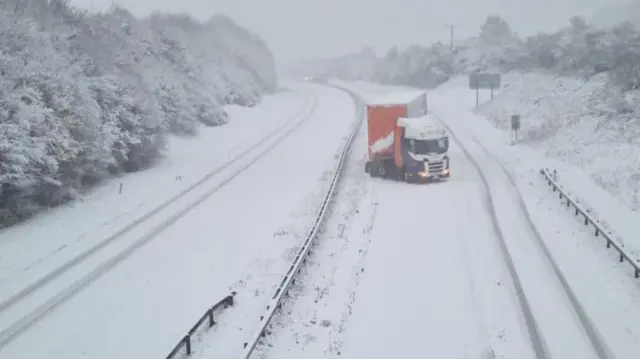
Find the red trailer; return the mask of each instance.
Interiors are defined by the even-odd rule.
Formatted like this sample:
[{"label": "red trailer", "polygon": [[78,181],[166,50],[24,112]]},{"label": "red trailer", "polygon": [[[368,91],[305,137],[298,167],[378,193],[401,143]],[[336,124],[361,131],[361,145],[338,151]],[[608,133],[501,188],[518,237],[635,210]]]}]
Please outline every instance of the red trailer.
[{"label": "red trailer", "polygon": [[369,159],[366,165],[366,171],[375,177],[382,177],[399,179],[409,181],[413,179],[437,179],[449,177],[448,138],[447,134],[437,121],[427,114],[426,92],[417,93],[413,92],[397,95],[392,99],[386,98],[370,100],[367,106],[368,149]]}]

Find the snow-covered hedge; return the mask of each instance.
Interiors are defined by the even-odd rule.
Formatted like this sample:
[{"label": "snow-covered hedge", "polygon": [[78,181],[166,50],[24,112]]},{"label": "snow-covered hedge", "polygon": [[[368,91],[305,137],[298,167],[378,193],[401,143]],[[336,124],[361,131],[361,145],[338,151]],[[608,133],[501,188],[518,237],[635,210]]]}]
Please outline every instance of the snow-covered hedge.
[{"label": "snow-covered hedge", "polygon": [[99,15],[89,15],[68,5],[66,0],[4,0],[0,5],[0,224],[6,226],[28,217],[40,209],[57,205],[75,197],[78,192],[107,177],[121,172],[136,171],[152,164],[166,147],[166,134],[195,135],[200,125],[214,126],[227,122],[227,116],[222,106],[228,104],[252,106],[259,102],[262,94],[275,90],[276,84],[274,60],[265,43],[256,35],[240,27],[227,17],[216,16],[203,24],[187,16],[156,14],[140,20],[117,6]]}]

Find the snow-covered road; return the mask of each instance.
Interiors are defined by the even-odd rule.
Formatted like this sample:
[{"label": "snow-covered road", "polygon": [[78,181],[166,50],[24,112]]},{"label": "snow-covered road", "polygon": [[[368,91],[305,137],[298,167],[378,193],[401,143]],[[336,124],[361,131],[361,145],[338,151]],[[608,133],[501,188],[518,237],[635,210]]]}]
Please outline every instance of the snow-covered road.
[{"label": "snow-covered road", "polygon": [[[349,318],[348,314],[353,303],[356,286],[361,274],[362,264],[366,256],[370,241],[370,231],[376,212],[376,195],[373,182],[363,175],[364,170],[366,142],[364,125],[355,139],[331,207],[322,230],[318,235],[315,246],[310,254],[307,262],[302,268],[296,282],[289,292],[291,299],[284,302],[281,312],[272,320],[272,328],[285,327],[281,329],[270,330],[275,335],[267,337],[268,346],[258,346],[256,357],[267,356],[277,358],[302,357],[307,358],[324,357],[328,354],[337,354],[342,350],[341,335]],[[295,349],[300,345],[303,353]]]},{"label": "snow-covered road", "polygon": [[[603,266],[605,254],[594,259],[593,247],[571,248],[588,233],[573,229],[576,224],[546,191],[544,183],[520,177],[466,126],[463,111],[436,95],[430,106],[449,128],[454,136],[450,150],[452,178],[446,182],[420,185],[371,178],[363,172],[366,159],[366,128],[362,128],[353,144],[338,191],[313,250],[281,310],[270,325],[265,345],[260,345],[255,356],[284,359],[341,357],[354,358],[424,357],[455,358],[537,358],[625,359],[635,357],[640,310],[632,302],[637,289],[632,282],[612,280],[615,272]],[[237,305],[225,311],[214,328],[201,334],[194,343],[194,358],[237,359],[245,342],[256,328],[265,307],[307,233],[321,203],[336,160],[352,128],[356,112],[349,94],[327,86],[301,85],[319,100],[310,116],[276,147],[266,143],[254,155],[227,169],[211,185],[215,193],[173,225],[152,235],[155,239],[39,321],[0,350],[0,358],[105,358],[122,357],[149,358],[164,357],[208,306],[235,290]],[[150,226],[131,233],[133,240],[144,237]],[[5,313],[0,322],[14,315]],[[49,296],[61,289],[52,287]],[[376,88],[383,93],[394,89]]]},{"label": "snow-covered road", "polygon": [[[353,150],[351,166],[327,229],[289,301],[276,321],[262,354],[270,358],[314,358],[339,357],[356,358],[421,357],[428,356],[452,358],[631,358],[632,333],[612,337],[614,328],[607,323],[604,336],[602,321],[594,322],[593,299],[583,297],[585,280],[574,290],[577,271],[568,264],[566,254],[557,264],[557,245],[548,247],[549,233],[571,233],[572,222],[565,221],[561,206],[547,213],[556,219],[541,221],[541,214],[530,209],[523,197],[530,201],[530,194],[523,194],[507,168],[459,125],[456,119],[444,117],[444,122],[450,124],[457,138],[451,146],[452,178],[447,182],[428,185],[415,185],[369,178],[362,169],[366,151],[365,131]],[[615,318],[620,309],[608,308]],[[626,307],[621,309],[630,314],[637,312]]]},{"label": "snow-covered road", "polygon": [[[278,324],[284,328],[275,330],[268,355],[274,358],[318,358],[330,355],[352,358],[421,357],[425,355],[453,358],[481,358],[493,351],[499,356],[525,358],[532,357],[508,275],[497,244],[475,170],[459,149],[453,145],[451,154],[454,172],[450,181],[428,185],[413,185],[383,180],[372,181],[363,171],[366,142],[364,138],[354,148],[354,157],[361,159],[353,164],[328,229],[302,281],[303,285]],[[347,225],[346,231],[340,229],[340,225]]]},{"label": "snow-covered road", "polygon": [[313,92],[302,91],[284,91],[266,97],[262,103],[252,109],[228,105],[226,109],[230,116],[230,122],[222,126],[210,128],[203,127],[195,138],[169,137],[169,152],[154,167],[140,172],[130,173],[102,184],[76,201],[41,214],[20,225],[0,231],[0,302],[29,285],[35,280],[84,251],[111,237],[134,220],[139,219],[171,198],[184,191],[209,174],[217,171],[227,163],[253,147],[263,139],[308,111],[315,98]]},{"label": "snow-covered road", "polygon": [[[552,163],[555,167],[558,162],[532,154],[528,148],[509,145],[508,134],[495,129],[483,119],[470,113],[465,104],[466,88],[435,92],[432,97],[432,109],[446,118],[448,123],[462,140],[478,153],[490,153],[495,162],[499,161],[511,178],[512,186],[517,186],[527,209],[540,235],[538,242],[555,262],[557,277],[564,277],[564,285],[574,293],[565,299],[575,302],[575,322],[590,322],[595,332],[590,335],[601,338],[613,358],[635,358],[640,344],[640,308],[637,303],[640,292],[637,282],[629,273],[628,266],[618,264],[616,255],[606,249],[600,240],[594,239],[592,229],[587,227],[559,202],[556,194],[551,192],[539,173],[540,169]],[[605,202],[596,210],[615,213],[617,206],[607,207]],[[556,327],[556,334],[551,340],[561,341],[566,334]],[[571,190],[584,183],[586,178],[577,181],[568,182]],[[554,329],[556,320],[551,314],[548,326]],[[547,309],[542,312],[557,313]]]},{"label": "snow-covered road", "polygon": [[509,275],[504,264],[477,174],[473,166],[455,144],[451,150],[452,178],[448,182],[422,186],[413,186],[402,183],[381,183],[378,214],[373,233],[370,253],[364,265],[365,272],[361,287],[358,291],[354,313],[345,340],[344,356],[381,358],[393,356],[410,357],[432,356],[454,358],[491,358],[494,353],[498,357],[532,358],[525,327],[521,325],[520,314]]},{"label": "snow-covered road", "polygon": [[514,263],[510,269],[531,341],[538,358],[577,356],[583,358],[611,358],[609,349],[582,306],[550,252],[538,229],[532,220],[519,191],[511,176],[495,157],[473,138],[458,136],[460,130],[454,127],[453,133],[459,143],[462,143],[469,157],[480,170],[491,195],[487,199],[490,204],[489,210],[496,225],[496,239],[501,243],[505,261]]},{"label": "snow-covered road", "polygon": [[[249,159],[226,170],[208,187],[216,192],[172,225],[154,235],[155,239],[139,249],[126,260],[56,308],[0,350],[0,358],[112,358],[116,357],[154,358],[166,356],[172,347],[207,307],[234,289],[238,290],[238,303],[251,299],[262,304],[257,296],[258,291],[267,292],[279,280],[280,272],[289,262],[287,256],[297,244],[296,237],[284,238],[278,235],[282,225],[289,222],[300,206],[313,204],[313,196],[326,178],[326,170],[333,167],[336,152],[340,150],[353,124],[354,107],[351,98],[342,91],[323,86],[302,85],[319,99],[317,105],[305,122],[255,163]],[[258,275],[262,280],[254,292],[248,293],[235,282],[268,270],[270,276]],[[0,318],[3,328],[25,313],[11,312]],[[131,234],[131,238],[144,236],[154,228],[147,227]],[[61,289],[52,287],[46,294],[52,295]],[[265,144],[260,152],[266,152],[271,145]],[[266,267],[256,268],[256,260]],[[224,346],[233,347],[233,343],[227,341]]]}]

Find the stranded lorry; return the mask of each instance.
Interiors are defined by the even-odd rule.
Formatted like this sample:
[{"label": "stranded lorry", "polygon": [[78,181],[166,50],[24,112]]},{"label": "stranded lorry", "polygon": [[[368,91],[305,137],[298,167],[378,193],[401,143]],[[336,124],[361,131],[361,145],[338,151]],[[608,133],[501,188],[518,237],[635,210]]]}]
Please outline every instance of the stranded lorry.
[{"label": "stranded lorry", "polygon": [[449,158],[448,154],[449,142],[448,135],[438,120],[427,114],[426,103],[426,92],[421,93],[411,92],[396,98],[376,99],[367,103],[367,119],[369,158],[364,169],[373,177],[380,177],[401,180],[408,182],[423,182],[449,178]]}]

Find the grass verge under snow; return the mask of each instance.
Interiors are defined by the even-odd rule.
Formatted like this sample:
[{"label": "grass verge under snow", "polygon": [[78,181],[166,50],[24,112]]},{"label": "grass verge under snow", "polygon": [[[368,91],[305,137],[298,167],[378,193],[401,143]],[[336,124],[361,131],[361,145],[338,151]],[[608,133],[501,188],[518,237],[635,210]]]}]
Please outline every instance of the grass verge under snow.
[{"label": "grass verge under snow", "polygon": [[[441,116],[466,121],[465,128],[487,146],[500,161],[532,182],[541,177],[538,171],[544,167],[557,169],[560,183],[602,223],[636,257],[640,252],[640,242],[636,236],[640,229],[636,206],[640,185],[634,183],[636,170],[635,158],[640,151],[633,144],[633,135],[624,128],[625,123],[620,120],[612,121],[606,116],[588,115],[586,101],[580,102],[578,97],[588,97],[588,90],[577,85],[575,80],[538,76],[539,82],[547,81],[568,84],[556,85],[556,92],[551,91],[552,85],[540,86],[548,91],[535,91],[536,85],[525,79],[519,86],[513,79],[518,79],[518,75],[506,75],[504,81],[508,85],[490,101],[488,91],[480,96],[481,107],[475,110],[479,115],[472,115],[476,94],[468,88],[468,84],[464,78],[453,79],[430,94],[431,109]],[[508,126],[510,110],[522,114],[522,135],[515,147],[511,142],[511,135]],[[548,127],[550,108],[559,108],[558,116],[566,121],[566,125],[554,128]],[[600,95],[605,93],[604,88],[591,84],[591,107],[604,106],[605,102],[596,100]],[[571,114],[580,111],[580,116],[573,115],[576,121],[570,122]],[[545,136],[533,136],[532,133],[543,133]],[[564,100],[564,110],[558,105]],[[537,76],[531,73],[520,77]],[[533,95],[522,95],[523,91]],[[556,107],[549,104],[558,103]],[[483,121],[487,117],[491,121]]]},{"label": "grass verge under snow", "polygon": [[[531,73],[525,74],[512,73],[503,75],[503,89],[495,95],[494,100],[482,104],[478,109],[478,113],[485,116],[501,129],[509,130],[511,114],[518,113],[522,116],[522,143],[540,150],[547,156],[578,167],[587,173],[590,179],[635,211],[640,208],[640,166],[638,160],[640,156],[640,125],[634,117],[634,109],[629,106],[631,98],[637,94],[631,93],[621,97],[617,91],[606,86],[604,76],[596,76],[589,80]],[[460,78],[448,82],[444,87],[461,85],[466,79]]]}]

